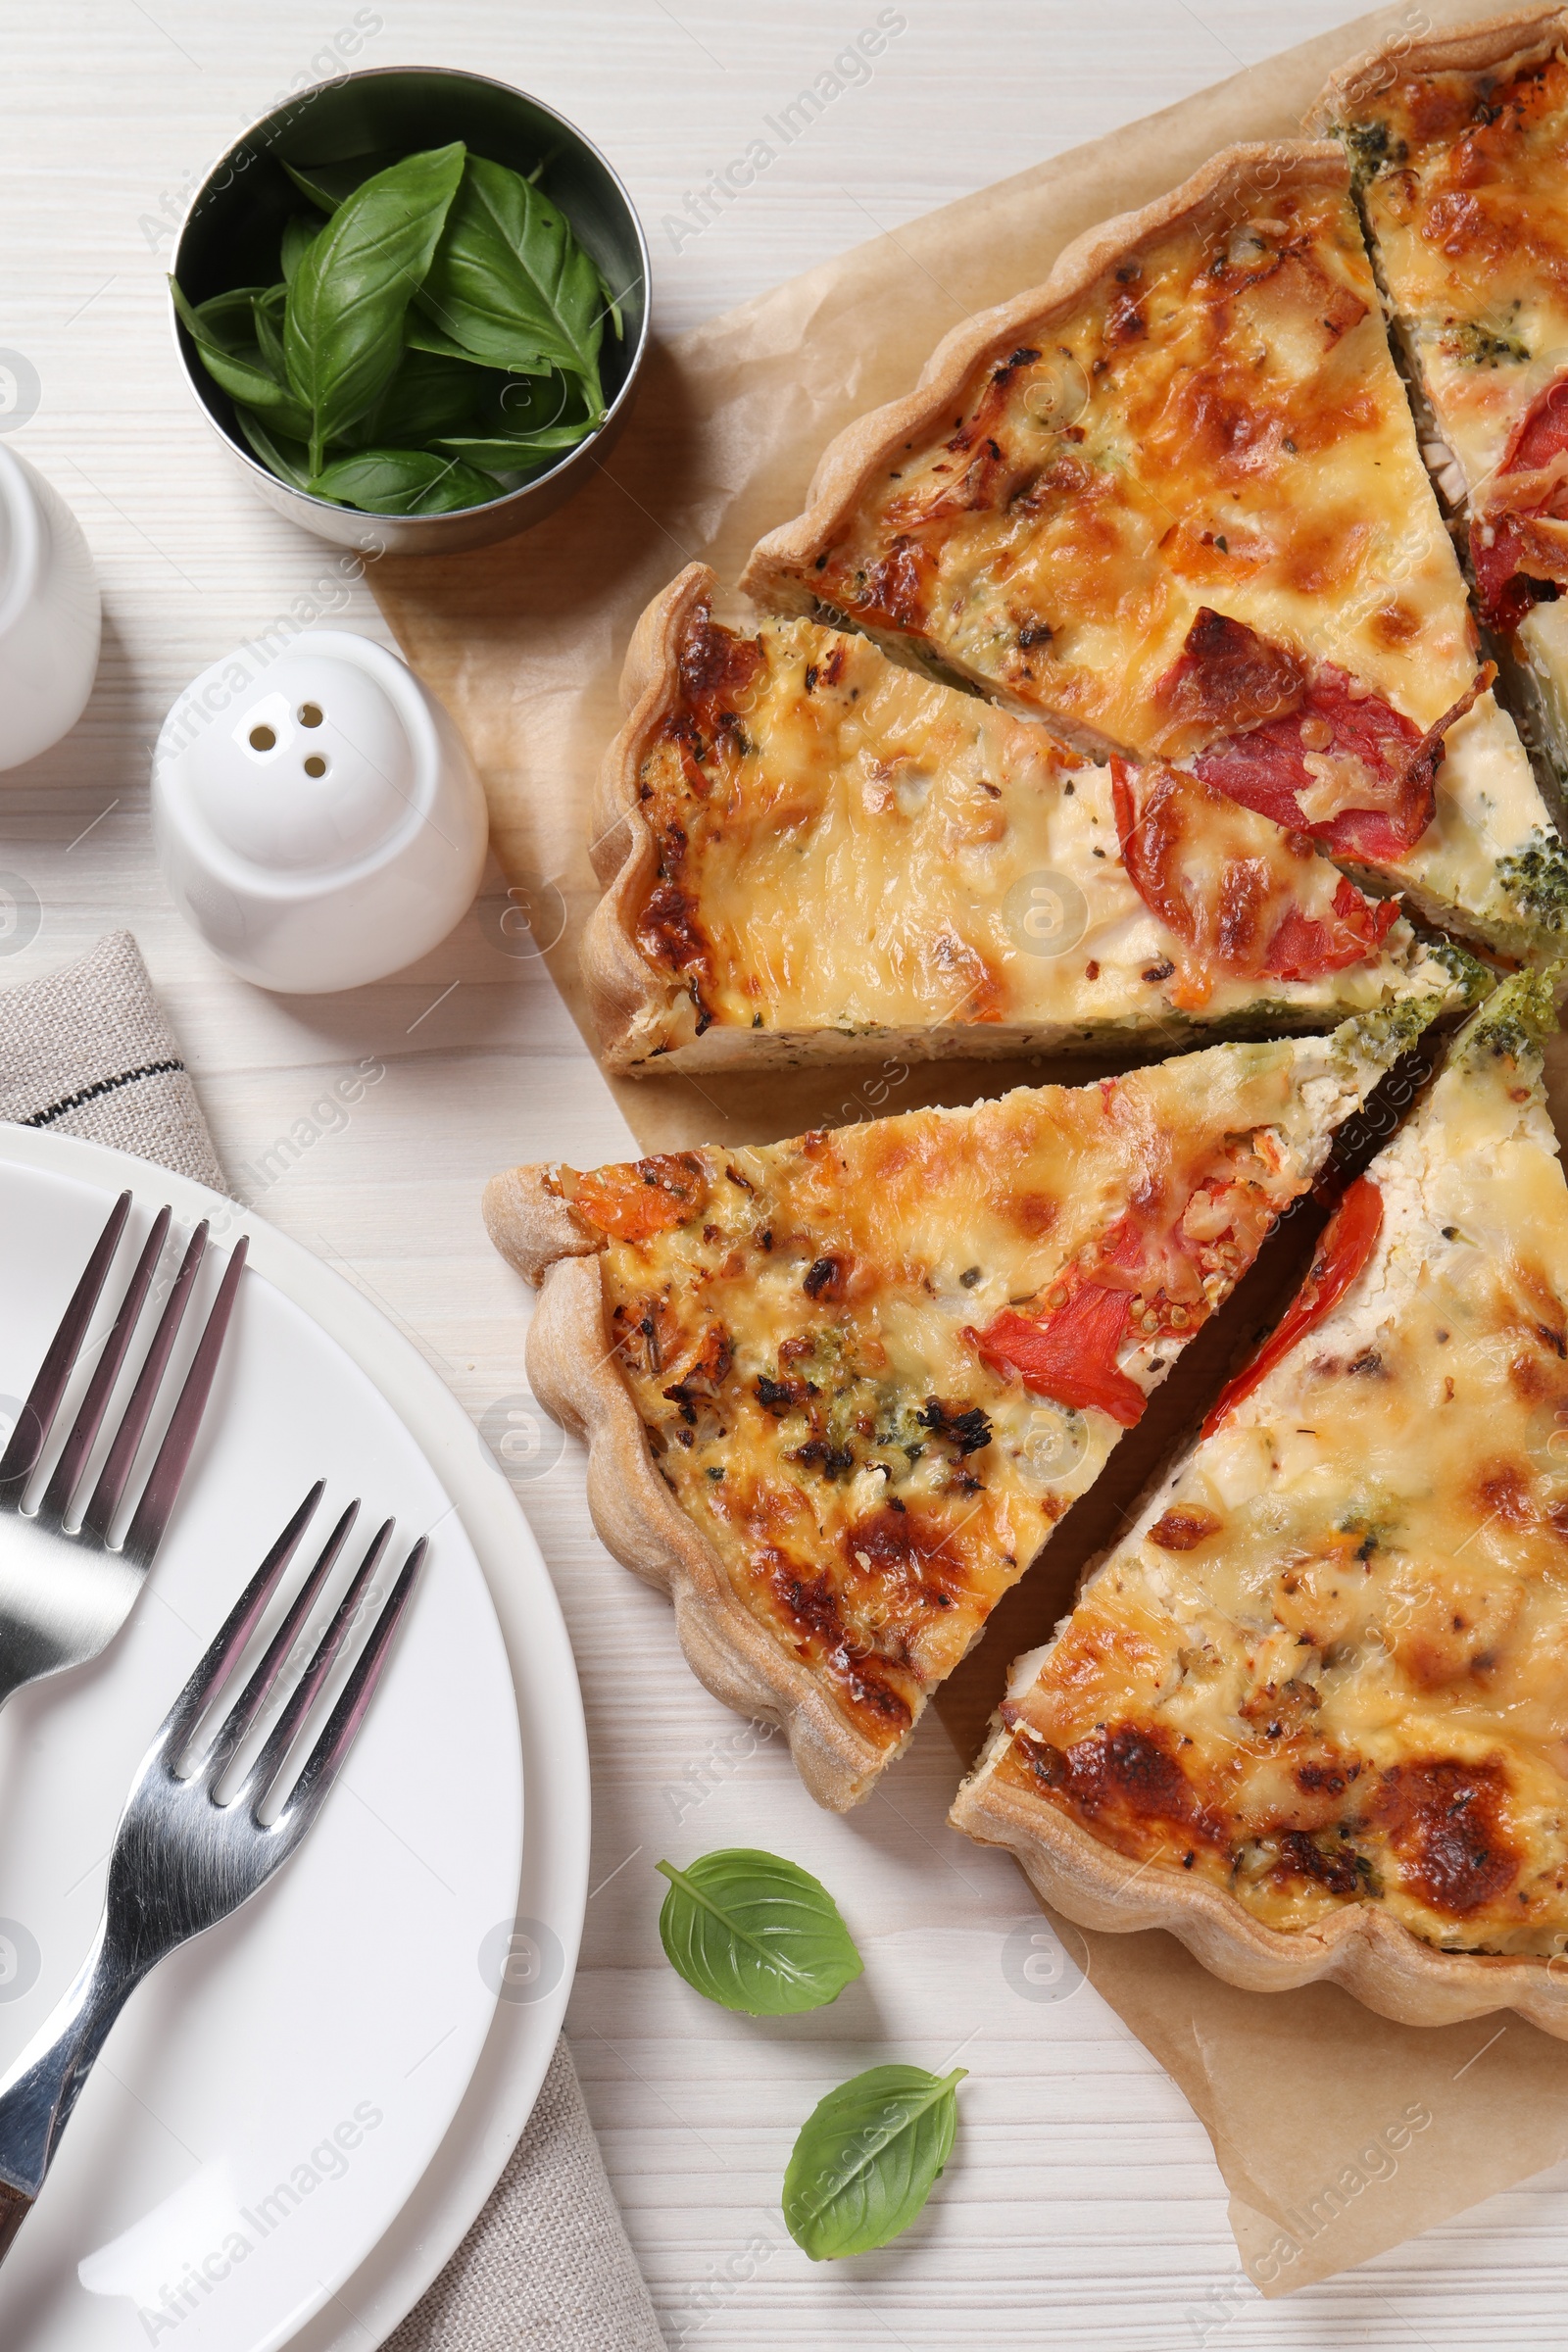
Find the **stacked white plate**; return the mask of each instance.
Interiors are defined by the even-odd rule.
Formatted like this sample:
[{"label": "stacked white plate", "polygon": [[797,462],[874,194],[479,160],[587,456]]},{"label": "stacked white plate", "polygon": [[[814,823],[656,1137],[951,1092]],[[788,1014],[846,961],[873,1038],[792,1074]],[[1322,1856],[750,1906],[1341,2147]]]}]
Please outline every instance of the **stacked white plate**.
[{"label": "stacked white plate", "polygon": [[95,1666],[24,1691],[0,1716],[0,2070],[21,2049],[73,1977],[94,1934],[112,1830],[136,1765],[163,1714],[237,1592],[313,1481],[328,1480],[325,1513],[359,1494],[368,1525],[395,1514],[398,1548],[428,1533],[430,1562],[379,1693],[341,1782],[298,1857],[253,1904],[163,1965],[122,2015],[86,2088],[39,2202],[0,2273],[0,2339],[7,2352],[129,2352],[152,2343],[189,2352],[368,2352],[398,2323],[463,2237],[521,2134],[560,2029],[577,1949],[588,1862],[588,1779],[580,1694],[554,1590],[510,1487],[466,1415],[411,1345],[353,1288],[263,1222],[166,1170],[78,1141],[0,1127],[0,1432],[13,1419],[116,1194],[134,1192],[133,1240],[167,1200],[185,1228],[209,1215],[219,1244],[203,1272],[209,1296],[232,1239],[251,1235],[250,1263],[200,1443],[164,1548],[129,1625]]}]

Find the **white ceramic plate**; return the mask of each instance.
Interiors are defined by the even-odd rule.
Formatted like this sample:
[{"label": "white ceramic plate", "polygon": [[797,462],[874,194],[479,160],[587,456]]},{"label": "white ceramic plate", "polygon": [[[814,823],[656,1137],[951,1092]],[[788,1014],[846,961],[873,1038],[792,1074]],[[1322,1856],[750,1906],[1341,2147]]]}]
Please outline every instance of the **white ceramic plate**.
[{"label": "white ceramic plate", "polygon": [[[0,1127],[0,1399],[22,1396],[116,1190],[133,1188],[140,1227],[163,1199],[185,1220],[212,1213],[224,1242],[249,1231],[253,1259],[199,1451],[148,1590],[122,1638],[95,1667],[20,1696],[0,1717],[0,2066],[28,2038],[75,1969],[98,1914],[105,1852],[123,1791],[152,1730],[239,1586],[316,1475],[329,1476],[328,1504],[362,1493],[368,1512],[397,1514],[400,1542],[433,1531],[427,1576],[343,1782],[296,1860],[252,1906],[165,1964],[124,2013],[85,2092],[40,2202],[0,2275],[0,2338],[7,2352],[123,2352],[150,2342],[208,2352],[376,2345],[436,2273],[477,2210],[522,2128],[553,2047],[575,1957],[586,1873],[587,1798],[580,1699],[553,1590],[513,1496],[466,1416],[423,1362],[360,1295],[266,1225],[165,1171],[80,1142]],[[521,1889],[522,1777],[514,1676],[528,1725],[529,1838]],[[509,1638],[499,1628],[485,1573],[505,1600]]]}]

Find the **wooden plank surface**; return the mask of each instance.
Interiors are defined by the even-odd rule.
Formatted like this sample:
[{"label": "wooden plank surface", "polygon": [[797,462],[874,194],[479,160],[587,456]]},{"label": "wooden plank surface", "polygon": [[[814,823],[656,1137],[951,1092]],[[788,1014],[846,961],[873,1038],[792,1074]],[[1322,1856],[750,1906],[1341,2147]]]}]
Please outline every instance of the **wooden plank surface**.
[{"label": "wooden plank surface", "polygon": [[[524,1289],[487,1249],[476,1206],[483,1177],[517,1157],[612,1158],[629,1139],[545,972],[501,932],[499,883],[442,949],[390,983],[329,1000],[269,998],[226,976],[174,916],[150,850],[147,753],[175,691],[208,662],[287,612],[385,635],[363,585],[345,592],[330,552],[257,505],[191,410],[165,325],[162,277],[186,183],[276,97],[352,62],[466,64],[532,89],[588,129],[628,177],[656,250],[658,324],[672,333],[870,234],[1175,99],[1357,12],[1333,0],[1279,4],[902,0],[885,53],[718,220],[684,234],[684,200],[879,17],[878,0],[457,0],[229,9],[185,0],[88,0],[49,10],[7,0],[0,103],[0,342],[37,368],[40,404],[13,439],[76,508],[101,566],[106,601],[105,660],[87,718],[65,747],[0,782],[0,876],[39,922],[0,938],[0,984],[51,970],[118,921],[135,930],[185,1050],[236,1190],[375,1297],[489,1429],[520,1395]],[[846,1822],[811,1807],[780,1749],[712,1703],[681,1665],[666,1606],[609,1560],[587,1524],[578,1448],[549,1434],[517,1484],[564,1599],[584,1684],[595,1762],[595,1888],[569,2028],[606,2155],[671,2345],[833,2352],[851,2342],[959,2352],[998,2341],[1097,2352],[1560,2345],[1566,2333],[1568,2172],[1535,2182],[1356,2275],[1268,2305],[1241,2278],[1209,2145],[1176,2091],[1087,1984],[1028,1985],[1011,1936],[1037,1916],[1011,1867],[943,1826],[958,1760],[934,1718],[881,1793]],[[662,1963],[652,1861],[740,1841],[776,1846],[837,1890],[868,1961],[866,1978],[820,2017],[757,2025],[701,2004]],[[922,2223],[900,2246],[852,2265],[814,2270],[782,2231],[777,2187],[798,2122],[832,2081],[890,2055],[969,2067],[957,2153]],[[382,1072],[348,1112],[328,1090],[362,1066]],[[275,1181],[256,1172],[281,1137],[298,1155]]]}]

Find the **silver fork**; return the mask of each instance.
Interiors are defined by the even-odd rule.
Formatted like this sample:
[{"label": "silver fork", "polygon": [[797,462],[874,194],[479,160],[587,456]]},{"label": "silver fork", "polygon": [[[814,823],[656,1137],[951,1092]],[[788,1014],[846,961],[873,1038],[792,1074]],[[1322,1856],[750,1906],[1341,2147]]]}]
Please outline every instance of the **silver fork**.
[{"label": "silver fork", "polygon": [[345,1510],[225,1719],[187,1774],[179,1771],[198,1726],[227,1685],[288,1566],[323,1491],[318,1482],[285,1528],[166,1717],[131,1787],[111,1851],[104,1912],[91,1953],[69,1991],[0,2082],[0,2261],[37,2197],[80,2090],[123,2004],[142,1979],[172,1950],[226,1918],[265,1885],[298,1846],[322,1805],[366,1714],[427,1547],[416,1542],[383,1603],[319,1735],[273,1819],[263,1814],[357,1620],[393,1530],[387,1519],[373,1538],[317,1648],[236,1788],[220,1802],[218,1788],[274,1690],[358,1514],[357,1501]]},{"label": "silver fork", "polygon": [[126,1357],[170,1227],[172,1210],[163,1207],[144,1245],[73,1426],[35,1512],[24,1511],[24,1497],[49,1439],[124,1229],[132,1198],[126,1190],[115,1205],[62,1319],[0,1460],[0,1706],[22,1686],[97,1656],[124,1624],[159,1546],[180,1490],[211,1390],[246,1257],[247,1241],[237,1243],[122,1546],[110,1547],[109,1533],[125,1493],[207,1246],[207,1222],[194,1231],[79,1526],[67,1525],[119,1373]]}]

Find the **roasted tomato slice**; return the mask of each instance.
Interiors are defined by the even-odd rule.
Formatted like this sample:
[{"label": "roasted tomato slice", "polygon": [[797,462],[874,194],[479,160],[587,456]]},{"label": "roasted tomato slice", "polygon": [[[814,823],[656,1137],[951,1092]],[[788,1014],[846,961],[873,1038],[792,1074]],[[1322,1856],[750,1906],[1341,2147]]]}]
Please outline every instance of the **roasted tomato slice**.
[{"label": "roasted tomato slice", "polygon": [[1542,392],[1513,429],[1496,471],[1479,496],[1469,530],[1469,550],[1483,617],[1494,628],[1513,629],[1548,585],[1568,582],[1568,535],[1563,522],[1565,492],[1559,461],[1568,451],[1568,377],[1560,377]]},{"label": "roasted tomato slice", "polygon": [[1298,712],[1212,745],[1195,760],[1195,771],[1226,796],[1309,835],[1336,857],[1387,860],[1403,857],[1427,829],[1435,809],[1436,778],[1448,731],[1469,710],[1496,673],[1488,663],[1470,690],[1424,734],[1377,695],[1356,693],[1346,672],[1323,669]]},{"label": "roasted tomato slice", "polygon": [[998,1315],[983,1333],[967,1326],[963,1338],[993,1369],[1017,1376],[1030,1391],[1075,1409],[1097,1407],[1125,1428],[1137,1424],[1148,1402],[1143,1392],[1115,1362],[1133,1303],[1131,1293],[1084,1283],[1045,1321],[1033,1321],[1008,1308]]},{"label": "roasted tomato slice", "polygon": [[1559,377],[1542,392],[1514,428],[1497,471],[1502,475],[1539,471],[1548,466],[1556,457],[1568,450],[1568,377]]},{"label": "roasted tomato slice", "polygon": [[1371,902],[1315,851],[1302,832],[1292,833],[1186,771],[1160,767],[1135,771],[1112,760],[1113,803],[1126,872],[1145,903],[1189,953],[1175,1003],[1188,1006],[1204,1003],[1218,974],[1306,980],[1373,959],[1399,911],[1396,901]]},{"label": "roasted tomato slice", "polygon": [[560,1189],[580,1217],[616,1241],[643,1243],[699,1215],[709,1197],[710,1187],[706,1168],[697,1153],[658,1154],[635,1162],[612,1165],[581,1175],[563,1169]]},{"label": "roasted tomato slice", "polygon": [[1435,777],[1447,732],[1491,682],[1491,669],[1427,732],[1333,663],[1308,667],[1299,658],[1236,621],[1203,609],[1197,615],[1180,656],[1155,688],[1171,722],[1167,750],[1193,749],[1193,771],[1224,796],[1320,843],[1335,857],[1387,860],[1406,854],[1430,824],[1435,807]]},{"label": "roasted tomato slice", "polygon": [[1350,1185],[1322,1236],[1304,1283],[1273,1333],[1247,1366],[1224,1390],[1202,1424],[1202,1436],[1208,1437],[1300,1340],[1329,1314],[1369,1259],[1383,1223],[1383,1201],[1377,1186],[1365,1176]]}]

